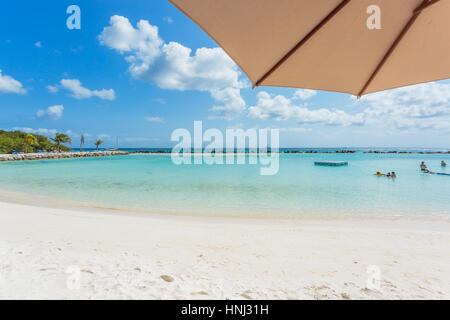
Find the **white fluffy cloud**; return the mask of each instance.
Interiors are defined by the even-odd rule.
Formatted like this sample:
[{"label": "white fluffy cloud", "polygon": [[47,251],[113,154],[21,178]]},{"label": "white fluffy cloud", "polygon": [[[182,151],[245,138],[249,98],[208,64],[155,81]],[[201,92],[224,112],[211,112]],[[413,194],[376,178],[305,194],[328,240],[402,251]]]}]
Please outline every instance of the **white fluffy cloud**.
[{"label": "white fluffy cloud", "polygon": [[52,120],[57,120],[61,118],[63,114],[64,106],[62,105],[56,105],[48,107],[46,110],[39,109],[37,113],[37,117],[42,118],[42,117],[46,117]]},{"label": "white fluffy cloud", "polygon": [[57,93],[59,90],[58,86],[47,85],[49,86],[46,87],[49,92],[53,93]]},{"label": "white fluffy cloud", "polygon": [[28,133],[44,135],[49,136],[49,135],[53,135],[57,132],[59,132],[55,129],[51,129],[41,128],[36,129],[25,127],[14,127],[10,130],[15,131],[20,131]]},{"label": "white fluffy cloud", "polygon": [[13,78],[7,75],[2,75],[2,70],[0,70],[0,93],[9,93],[24,94],[27,92],[26,91],[21,83]]},{"label": "white fluffy cloud", "polygon": [[382,127],[395,128],[401,130],[439,130],[445,132],[450,132],[450,83],[438,82],[432,82],[375,93],[363,97],[359,100],[352,98],[355,102],[353,108],[358,106],[358,111],[352,113],[342,110],[331,110],[327,108],[312,108],[304,104],[299,104],[298,99],[305,100],[313,97],[315,93],[302,90],[298,90],[289,98],[282,95],[275,96],[263,91],[257,95],[258,100],[256,105],[249,107],[248,117],[264,120],[294,120],[301,124],[319,124],[345,126],[352,125],[374,124]]},{"label": "white fluffy cloud", "polygon": [[264,120],[272,119],[280,121],[283,120],[294,120],[301,124],[315,124],[319,123],[329,125],[338,125],[342,126],[349,125],[359,125],[364,124],[365,120],[364,113],[350,114],[340,110],[330,110],[325,108],[315,109],[310,109],[303,105],[297,105],[293,102],[298,98],[295,93],[292,98],[288,98],[282,95],[273,96],[263,90],[257,94],[258,101],[256,106],[249,107],[248,117]]},{"label": "white fluffy cloud", "polygon": [[317,94],[318,93],[314,90],[308,89],[299,89],[295,91],[293,98],[296,99],[307,100],[311,98]]},{"label": "white fluffy cloud", "polygon": [[366,101],[371,103],[371,104],[389,108],[409,104],[420,103],[428,106],[440,104],[448,104],[450,101],[450,83],[438,82],[431,82],[427,83],[404,87],[370,94],[363,97],[359,100],[363,102]]},{"label": "white fluffy cloud", "polygon": [[298,133],[311,132],[312,130],[311,128],[295,127],[290,127],[286,128],[280,128],[280,131],[283,132],[293,132]]},{"label": "white fluffy cloud", "polygon": [[239,80],[239,72],[233,61],[219,48],[198,48],[193,56],[192,50],[176,42],[171,42],[168,44],[164,44],[161,48],[161,54],[157,60],[153,70],[139,66],[135,66],[132,72],[134,76],[157,83],[162,89],[181,90],[196,90],[203,91],[218,90],[228,88],[240,88],[244,86]]},{"label": "white fluffy cloud", "polygon": [[162,123],[164,123],[164,120],[162,118],[158,117],[146,117],[145,120],[149,122]]},{"label": "white fluffy cloud", "polygon": [[356,103],[368,107],[365,111],[368,123],[373,123],[382,120],[399,129],[412,129],[410,128],[425,129],[450,130],[450,84],[442,82],[433,82],[374,93],[363,97]]},{"label": "white fluffy cloud", "polygon": [[210,110],[217,112],[217,116],[213,116],[210,118],[221,118],[231,120],[241,113],[245,108],[245,103],[244,99],[240,96],[240,89],[232,87],[222,89],[216,89],[209,91],[214,99],[222,103],[222,105],[213,106]]},{"label": "white fluffy cloud", "polygon": [[77,99],[85,99],[93,97],[97,97],[104,100],[115,100],[115,93],[113,89],[92,90],[82,86],[82,83],[77,79],[62,79],[58,85],[52,86],[50,85],[46,87],[51,93],[55,93],[59,91],[60,88],[67,90],[71,92],[71,96]]},{"label": "white fluffy cloud", "polygon": [[161,140],[158,138],[156,138],[138,137],[123,137],[125,138],[121,138],[121,142],[132,143],[136,143],[153,142]]},{"label": "white fluffy cloud", "polygon": [[134,28],[126,17],[115,15],[110,18],[110,26],[104,28],[102,32],[99,36],[100,43],[112,49],[118,50],[120,53],[130,52],[134,53],[127,58],[131,64],[130,68],[138,73],[141,68],[148,69],[150,63],[160,54],[160,48],[163,44],[163,43],[158,34],[158,27],[150,25],[147,20],[140,20],[137,24],[137,28]]},{"label": "white fluffy cloud", "polygon": [[108,134],[104,133],[100,134],[99,134],[96,136],[100,139],[109,139],[112,137]]},{"label": "white fluffy cloud", "polygon": [[166,104],[166,101],[162,98],[158,98],[154,99],[154,101],[159,103],[162,104]]},{"label": "white fluffy cloud", "polygon": [[99,37],[100,43],[125,55],[125,59],[129,64],[129,72],[133,77],[154,83],[162,89],[175,90],[195,90],[209,92],[214,99],[223,105],[211,107],[211,111],[216,111],[218,117],[231,119],[239,115],[245,108],[245,103],[240,94],[240,89],[248,85],[240,79],[240,72],[237,66],[225,53],[221,48],[199,48],[193,53],[191,49],[176,42],[165,43],[159,36],[157,27],[144,20],[138,22],[135,29],[126,17],[114,15],[110,19],[110,25],[104,28]]}]

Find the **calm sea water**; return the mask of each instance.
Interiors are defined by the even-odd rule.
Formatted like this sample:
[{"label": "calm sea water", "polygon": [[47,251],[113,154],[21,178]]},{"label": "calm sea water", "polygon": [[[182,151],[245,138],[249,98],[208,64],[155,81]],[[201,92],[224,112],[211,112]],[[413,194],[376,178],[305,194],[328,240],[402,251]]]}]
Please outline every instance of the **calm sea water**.
[{"label": "calm sea water", "polygon": [[[0,163],[0,189],[13,191],[94,206],[165,213],[196,215],[281,217],[326,217],[367,216],[450,217],[450,176],[425,175],[419,171],[420,161],[424,160],[432,171],[450,173],[450,167],[440,168],[440,161],[444,160],[450,165],[450,155],[388,154],[360,154],[280,154],[279,173],[273,176],[260,176],[260,165],[174,165],[169,155],[135,155],[100,158],[70,159]],[[349,161],[348,167],[324,167],[314,166],[314,161]],[[395,171],[399,178],[391,179],[372,175],[378,170],[383,172]]]}]

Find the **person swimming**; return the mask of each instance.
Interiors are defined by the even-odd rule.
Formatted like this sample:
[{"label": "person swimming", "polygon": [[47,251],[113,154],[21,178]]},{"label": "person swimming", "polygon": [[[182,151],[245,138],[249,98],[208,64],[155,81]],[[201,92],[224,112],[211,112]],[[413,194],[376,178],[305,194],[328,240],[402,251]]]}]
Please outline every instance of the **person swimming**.
[{"label": "person swimming", "polygon": [[383,176],[385,175],[380,172],[381,171],[376,171],[378,172],[374,175],[379,176]]},{"label": "person swimming", "polygon": [[447,165],[445,161],[443,159],[441,162],[441,167],[446,167]]},{"label": "person swimming", "polygon": [[427,166],[425,164],[423,160],[420,165],[420,169],[423,171],[426,171],[427,170]]},{"label": "person swimming", "polygon": [[396,173],[394,172],[391,173],[391,178],[396,178]]}]

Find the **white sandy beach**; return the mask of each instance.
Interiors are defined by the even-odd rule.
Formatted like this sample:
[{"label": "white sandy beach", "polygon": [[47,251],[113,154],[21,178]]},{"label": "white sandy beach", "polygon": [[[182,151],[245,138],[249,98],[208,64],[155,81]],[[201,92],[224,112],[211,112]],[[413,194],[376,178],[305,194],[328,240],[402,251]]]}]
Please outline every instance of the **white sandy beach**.
[{"label": "white sandy beach", "polygon": [[[299,220],[265,220],[174,217],[100,210],[94,211],[40,207],[14,203],[0,202],[0,298],[5,299],[116,299],[365,299],[450,299],[450,221],[362,220],[321,221]],[[378,267],[380,272],[380,290],[366,288],[368,278],[374,275],[376,280],[368,282],[377,285],[375,272]],[[80,271],[80,288],[69,281]]]}]

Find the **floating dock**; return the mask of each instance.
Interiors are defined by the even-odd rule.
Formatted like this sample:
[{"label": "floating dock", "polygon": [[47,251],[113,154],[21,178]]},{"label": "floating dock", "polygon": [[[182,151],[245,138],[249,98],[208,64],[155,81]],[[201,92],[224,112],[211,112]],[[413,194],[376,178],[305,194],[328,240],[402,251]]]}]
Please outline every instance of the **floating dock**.
[{"label": "floating dock", "polygon": [[316,165],[321,166],[347,166],[348,164],[348,162],[340,161],[318,161],[313,163]]}]

